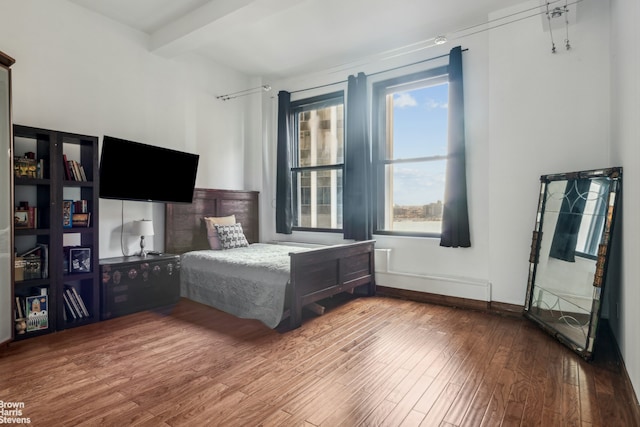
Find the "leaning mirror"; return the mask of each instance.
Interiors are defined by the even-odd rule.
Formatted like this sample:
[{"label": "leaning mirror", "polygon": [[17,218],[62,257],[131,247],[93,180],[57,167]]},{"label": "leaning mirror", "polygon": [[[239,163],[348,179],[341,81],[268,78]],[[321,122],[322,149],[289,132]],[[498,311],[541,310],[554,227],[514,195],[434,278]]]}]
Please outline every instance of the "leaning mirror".
[{"label": "leaning mirror", "polygon": [[528,285],[523,314],[588,361],[592,358],[600,316],[614,220],[621,187],[622,167],[541,176],[538,210],[532,239]]}]

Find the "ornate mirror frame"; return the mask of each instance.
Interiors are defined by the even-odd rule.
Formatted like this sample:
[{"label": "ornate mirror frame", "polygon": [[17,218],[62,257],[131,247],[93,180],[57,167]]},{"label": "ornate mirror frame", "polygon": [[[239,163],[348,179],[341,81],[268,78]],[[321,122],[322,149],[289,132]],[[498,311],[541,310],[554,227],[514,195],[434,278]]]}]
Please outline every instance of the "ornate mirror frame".
[{"label": "ornate mirror frame", "polygon": [[600,317],[616,210],[621,190],[622,167],[601,169],[541,176],[538,208],[531,246],[527,291],[524,308],[524,316],[536,323],[547,332],[587,360],[592,359]]}]

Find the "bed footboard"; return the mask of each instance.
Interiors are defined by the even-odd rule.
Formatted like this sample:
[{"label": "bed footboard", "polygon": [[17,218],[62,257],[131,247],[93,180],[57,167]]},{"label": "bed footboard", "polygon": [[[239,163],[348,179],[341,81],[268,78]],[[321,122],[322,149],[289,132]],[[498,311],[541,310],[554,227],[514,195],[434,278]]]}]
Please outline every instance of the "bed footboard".
[{"label": "bed footboard", "polygon": [[333,246],[290,254],[291,262],[290,280],[291,290],[290,313],[290,325],[291,329],[301,326],[302,308],[306,305],[345,291],[349,291],[361,286],[366,287],[366,293],[369,297],[375,294],[375,276],[374,253],[375,241],[370,240],[348,244]]}]

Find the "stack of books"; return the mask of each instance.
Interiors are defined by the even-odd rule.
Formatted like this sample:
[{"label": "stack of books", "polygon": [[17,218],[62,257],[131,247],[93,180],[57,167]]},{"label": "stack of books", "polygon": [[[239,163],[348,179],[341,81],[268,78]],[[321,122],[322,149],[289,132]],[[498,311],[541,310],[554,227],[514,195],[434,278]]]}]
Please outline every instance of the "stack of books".
[{"label": "stack of books", "polygon": [[64,300],[65,304],[65,315],[66,319],[76,320],[80,319],[89,318],[90,314],[81,296],[73,286],[69,285],[65,285],[65,289],[63,295]]}]

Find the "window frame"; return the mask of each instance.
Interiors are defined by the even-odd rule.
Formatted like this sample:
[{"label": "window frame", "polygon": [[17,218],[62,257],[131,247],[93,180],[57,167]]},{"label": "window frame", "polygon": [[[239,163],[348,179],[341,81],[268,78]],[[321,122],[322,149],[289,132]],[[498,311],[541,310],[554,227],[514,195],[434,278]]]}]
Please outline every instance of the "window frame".
[{"label": "window frame", "polygon": [[[298,206],[298,173],[307,171],[312,172],[328,170],[338,170],[342,171],[342,187],[344,190],[344,162],[330,165],[310,166],[299,166],[299,152],[300,144],[299,137],[300,131],[299,114],[303,112],[339,105],[343,105],[343,160],[345,155],[344,151],[346,142],[345,134],[346,130],[344,126],[346,122],[346,108],[344,90],[338,91],[302,99],[291,102],[291,118],[293,125],[293,135],[291,151],[291,168],[290,166],[292,197],[292,206],[294,222],[297,222],[299,217]],[[291,230],[296,231],[326,232],[333,233],[343,233],[343,227],[339,228],[305,227],[293,225]]]},{"label": "window frame", "polygon": [[426,81],[433,81],[433,85],[441,84],[448,81],[448,66],[445,65],[373,83],[372,94],[373,122],[372,131],[373,135],[372,154],[372,166],[375,185],[375,189],[372,196],[374,201],[373,218],[374,229],[373,234],[382,235],[415,237],[432,238],[441,238],[441,233],[413,231],[397,231],[385,229],[385,214],[387,207],[386,165],[420,161],[447,160],[450,155],[438,156],[419,157],[404,159],[386,159],[387,135],[387,105],[386,96],[395,88],[405,88],[431,86],[422,84]]}]

